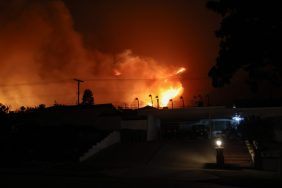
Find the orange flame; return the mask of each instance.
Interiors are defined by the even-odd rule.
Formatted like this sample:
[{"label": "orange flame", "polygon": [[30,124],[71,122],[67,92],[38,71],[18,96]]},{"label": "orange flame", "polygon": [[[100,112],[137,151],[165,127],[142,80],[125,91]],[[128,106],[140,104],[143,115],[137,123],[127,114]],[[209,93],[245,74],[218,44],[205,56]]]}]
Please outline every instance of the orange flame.
[{"label": "orange flame", "polygon": [[115,77],[116,76],[120,76],[122,73],[119,71],[115,69],[114,72]]},{"label": "orange flame", "polygon": [[[111,70],[118,75],[119,77],[119,83],[114,82],[110,82],[105,86],[111,91],[108,96],[110,96],[112,100],[117,101],[116,105],[120,107],[127,105],[127,107],[137,108],[137,104],[139,107],[143,107],[147,105],[155,107],[165,107],[169,104],[169,100],[172,99],[179,98],[183,94],[184,90],[179,75],[183,73],[187,69],[183,67],[175,67],[167,65],[163,63],[158,62],[152,58],[148,57],[144,57],[133,54],[131,50],[127,50],[122,53],[117,55],[115,58],[115,63]],[[138,102],[134,99],[138,98]],[[122,74],[120,75],[117,74],[118,72]],[[105,95],[101,96],[105,98]]]},{"label": "orange flame", "polygon": [[[182,95],[184,91],[184,89],[179,79],[175,78],[171,79],[172,75],[169,75],[168,78],[157,80],[151,89],[150,92],[145,91],[147,90],[141,91],[140,95],[142,95],[146,105],[157,107],[165,107],[169,105],[170,99],[174,99]],[[175,73],[178,74],[183,73],[186,69],[182,67]],[[147,94],[152,92],[151,96]],[[153,105],[152,103],[153,100]]]},{"label": "orange flame", "polygon": [[[181,96],[182,92],[183,94],[184,89],[181,83],[179,82],[175,83],[177,84],[171,85],[169,84],[164,86],[160,86],[160,88],[156,88],[156,91],[153,93],[159,93],[159,95],[152,95],[153,103],[153,105],[150,97],[146,97],[145,101],[146,105],[157,107],[159,104],[159,107],[164,107],[168,106],[170,99],[173,99],[177,97],[177,96]],[[159,99],[159,103],[158,105],[158,101]]]},{"label": "orange flame", "polygon": [[160,98],[161,98],[160,103],[160,107],[164,107],[167,106],[171,98],[172,99],[173,99],[183,93],[183,89],[182,85],[177,86],[179,87],[173,87],[169,88],[161,93]]},{"label": "orange flame", "polygon": [[176,74],[180,74],[186,71],[186,68],[182,67],[176,72]]}]

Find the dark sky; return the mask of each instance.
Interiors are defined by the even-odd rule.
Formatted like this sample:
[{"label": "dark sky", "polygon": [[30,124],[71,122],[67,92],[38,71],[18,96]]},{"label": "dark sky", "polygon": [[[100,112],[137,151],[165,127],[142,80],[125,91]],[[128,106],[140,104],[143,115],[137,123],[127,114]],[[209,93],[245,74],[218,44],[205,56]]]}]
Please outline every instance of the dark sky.
[{"label": "dark sky", "polygon": [[218,49],[218,42],[214,35],[214,31],[219,27],[220,17],[205,8],[206,0],[79,0],[65,0],[66,5],[70,10],[74,20],[75,29],[83,34],[84,40],[88,46],[92,47],[107,53],[117,53],[130,48],[135,54],[152,57],[161,63],[172,64],[188,67],[188,71],[185,74],[184,83],[191,95],[204,94],[208,93],[211,88],[209,79],[207,75],[209,70],[215,61]]}]

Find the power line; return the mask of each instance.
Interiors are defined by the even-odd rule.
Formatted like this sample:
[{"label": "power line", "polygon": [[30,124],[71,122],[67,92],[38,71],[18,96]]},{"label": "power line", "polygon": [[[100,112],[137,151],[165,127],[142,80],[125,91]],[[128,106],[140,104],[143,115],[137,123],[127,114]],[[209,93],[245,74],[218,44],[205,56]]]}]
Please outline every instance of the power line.
[{"label": "power line", "polygon": [[[44,85],[55,84],[59,84],[72,83],[73,79],[67,79],[65,80],[50,81],[42,82],[30,82],[18,83],[4,84],[0,84],[0,87],[12,87],[29,86]],[[167,78],[160,79],[162,78],[93,78],[91,79],[84,79],[84,81],[90,82],[94,82],[98,81],[102,82],[103,81],[161,81],[166,79]],[[168,78],[168,80],[173,80],[190,81],[211,80],[209,79],[211,78],[202,78],[198,77],[200,78],[186,78],[182,79],[172,78]]]},{"label": "power line", "polygon": [[143,81],[148,81],[146,80],[151,81],[160,80],[160,81],[168,79],[166,80],[210,80],[210,78],[200,77],[196,77],[198,78],[102,78],[86,79],[83,80],[87,81],[128,81],[126,80],[132,81],[130,80],[134,81],[138,80]]}]

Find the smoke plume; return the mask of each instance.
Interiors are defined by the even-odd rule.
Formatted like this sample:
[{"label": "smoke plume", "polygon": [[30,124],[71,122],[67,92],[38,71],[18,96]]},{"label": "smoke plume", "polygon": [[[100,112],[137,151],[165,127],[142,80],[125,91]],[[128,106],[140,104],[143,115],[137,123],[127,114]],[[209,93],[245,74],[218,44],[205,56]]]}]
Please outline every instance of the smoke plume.
[{"label": "smoke plume", "polygon": [[1,77],[0,90],[0,102],[9,105],[13,108],[17,108],[20,106],[34,106],[43,103],[49,106],[56,102],[62,104],[76,104],[76,84],[72,79],[77,78],[84,80],[81,91],[86,88],[92,89],[96,103],[113,103],[119,105],[125,103],[133,105],[135,97],[139,97],[145,106],[149,94],[159,95],[158,92],[166,87],[179,87],[179,82],[165,80],[172,71],[176,71],[174,67],[163,67],[152,58],[144,57],[139,57],[129,50],[126,50],[119,54],[111,55],[92,49],[87,49],[84,45],[82,35],[74,30],[71,14],[62,1],[56,0],[51,1],[49,0],[12,0],[8,2],[0,2],[0,73]]}]

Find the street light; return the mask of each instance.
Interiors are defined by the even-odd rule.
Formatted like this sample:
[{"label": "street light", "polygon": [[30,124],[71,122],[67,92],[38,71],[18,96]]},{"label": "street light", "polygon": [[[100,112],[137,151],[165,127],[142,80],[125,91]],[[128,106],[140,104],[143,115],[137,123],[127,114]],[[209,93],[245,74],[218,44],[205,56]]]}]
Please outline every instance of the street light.
[{"label": "street light", "polygon": [[216,157],[216,162],[217,166],[221,168],[222,167],[224,166],[224,155],[223,148],[224,150],[223,143],[222,139],[219,138],[215,140]]},{"label": "street light", "polygon": [[173,110],[173,99],[168,100],[171,102],[171,106]]},{"label": "street light", "polygon": [[139,98],[137,96],[135,99],[137,102],[137,109],[139,109]]},{"label": "street light", "polygon": [[157,103],[157,107],[159,110],[159,100],[158,96],[156,96]]},{"label": "street light", "polygon": [[216,140],[215,143],[217,148],[221,148],[223,143],[222,142],[220,139]]},{"label": "street light", "polygon": [[182,95],[180,98],[182,101],[182,107],[184,108],[185,107],[184,103],[184,99]]},{"label": "street light", "polygon": [[149,96],[151,99],[151,103],[153,108],[153,101],[151,93]]},{"label": "street light", "polygon": [[238,114],[235,114],[232,118],[233,122],[234,120],[236,124],[239,125],[241,121],[242,121],[245,119]]}]

